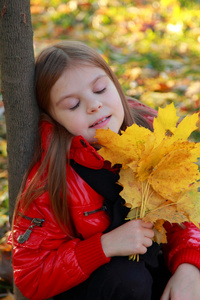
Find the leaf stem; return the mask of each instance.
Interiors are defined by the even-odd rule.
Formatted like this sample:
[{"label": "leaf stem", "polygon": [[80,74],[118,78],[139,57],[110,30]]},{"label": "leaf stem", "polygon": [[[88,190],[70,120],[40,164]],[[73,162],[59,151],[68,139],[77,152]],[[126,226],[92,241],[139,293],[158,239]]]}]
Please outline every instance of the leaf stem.
[{"label": "leaf stem", "polygon": [[140,218],[143,218],[145,216],[146,208],[146,207],[148,203],[148,201],[150,197],[149,191],[150,187],[150,183],[149,185],[148,181],[144,181],[146,182],[142,182],[142,199],[141,203]]},{"label": "leaf stem", "polygon": [[178,203],[173,202],[166,205],[162,206],[159,206],[151,210],[146,211],[146,215],[148,212],[154,212],[160,209],[161,209],[165,208],[169,206],[175,205]]}]

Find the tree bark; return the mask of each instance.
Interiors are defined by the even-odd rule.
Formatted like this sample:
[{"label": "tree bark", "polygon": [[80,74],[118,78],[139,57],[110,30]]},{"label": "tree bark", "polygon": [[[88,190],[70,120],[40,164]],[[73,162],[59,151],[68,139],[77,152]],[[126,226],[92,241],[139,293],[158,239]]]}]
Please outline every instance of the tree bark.
[{"label": "tree bark", "polygon": [[2,92],[5,109],[7,140],[8,161],[9,181],[10,217],[12,217],[15,202],[23,176],[29,164],[33,154],[33,146],[35,139],[37,130],[38,118],[39,113],[34,94],[34,62],[33,39],[33,33],[31,24],[30,5],[30,1],[24,0],[0,0],[0,41]]},{"label": "tree bark", "polygon": [[[34,61],[33,38],[33,34],[31,22],[30,5],[30,1],[26,0],[0,0],[0,51],[1,73],[1,79],[2,83],[1,87],[5,109],[7,140],[8,164],[8,170],[10,219],[11,221],[16,199],[23,177],[30,163],[33,153],[33,147],[36,136],[39,113],[34,94]],[[19,300],[26,299],[15,287],[16,299]]]}]

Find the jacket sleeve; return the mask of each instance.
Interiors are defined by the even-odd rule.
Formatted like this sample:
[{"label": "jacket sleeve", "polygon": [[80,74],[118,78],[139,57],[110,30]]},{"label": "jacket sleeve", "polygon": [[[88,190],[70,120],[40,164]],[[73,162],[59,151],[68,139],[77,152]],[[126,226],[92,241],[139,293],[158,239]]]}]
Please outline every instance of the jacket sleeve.
[{"label": "jacket sleeve", "polygon": [[179,265],[183,263],[188,263],[194,265],[200,269],[200,230],[195,225],[191,223],[186,222],[182,225],[166,223],[165,228],[167,231],[167,235],[168,243],[163,246],[163,250],[169,270],[174,273]]},{"label": "jacket sleeve", "polygon": [[104,254],[101,243],[101,232],[83,241],[77,238],[71,239],[62,231],[58,230],[58,226],[54,224],[49,220],[45,221],[42,227],[34,227],[27,241],[22,244],[18,243],[17,239],[19,235],[24,234],[27,229],[30,225],[30,221],[21,218],[18,223],[14,225],[13,237],[10,236],[9,241],[13,243],[13,261],[14,277],[15,283],[24,296],[31,300],[39,300],[46,299],[69,289],[79,284],[87,279],[93,271],[110,260]]}]

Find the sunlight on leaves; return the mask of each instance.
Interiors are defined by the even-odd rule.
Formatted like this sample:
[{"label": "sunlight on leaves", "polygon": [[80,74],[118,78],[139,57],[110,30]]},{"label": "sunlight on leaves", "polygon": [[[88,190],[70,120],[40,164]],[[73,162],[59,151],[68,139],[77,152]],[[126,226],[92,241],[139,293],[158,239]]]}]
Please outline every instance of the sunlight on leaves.
[{"label": "sunlight on leaves", "polygon": [[110,130],[97,129],[96,134],[99,143],[103,146],[98,152],[105,160],[109,160],[113,165],[117,164],[121,164],[119,183],[123,188],[121,195],[131,209],[126,219],[142,218],[146,221],[156,224],[155,233],[155,241],[160,242],[166,240],[165,231],[163,227],[163,220],[172,223],[181,223],[186,221],[193,222],[197,225],[200,221],[200,207],[199,194],[198,190],[199,186],[200,174],[197,162],[200,155],[200,143],[190,142],[188,139],[192,132],[197,129],[196,125],[199,118],[198,113],[188,116],[177,124],[179,118],[173,103],[158,111],[158,116],[153,121],[154,132],[134,124],[126,129],[120,136]]}]

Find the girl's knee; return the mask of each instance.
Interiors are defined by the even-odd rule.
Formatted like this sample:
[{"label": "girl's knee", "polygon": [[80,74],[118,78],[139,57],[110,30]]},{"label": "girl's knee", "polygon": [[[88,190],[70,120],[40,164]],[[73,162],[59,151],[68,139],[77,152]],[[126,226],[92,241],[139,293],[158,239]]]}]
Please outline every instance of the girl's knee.
[{"label": "girl's knee", "polygon": [[122,260],[119,265],[114,267],[113,273],[112,271],[112,277],[110,277],[110,288],[114,296],[112,299],[129,300],[142,300],[140,299],[150,300],[151,298],[152,283],[152,279],[151,275],[147,269],[146,269],[145,265],[142,261],[140,262],[126,261]]},{"label": "girl's knee", "polygon": [[127,276],[121,277],[124,275],[120,276],[121,280],[121,283],[120,288],[124,294],[125,294],[123,299],[127,299],[142,300],[140,299],[150,300],[151,298],[152,282],[152,278],[148,270],[144,267],[140,268],[142,269],[138,268],[138,273],[135,272],[127,274]]}]

